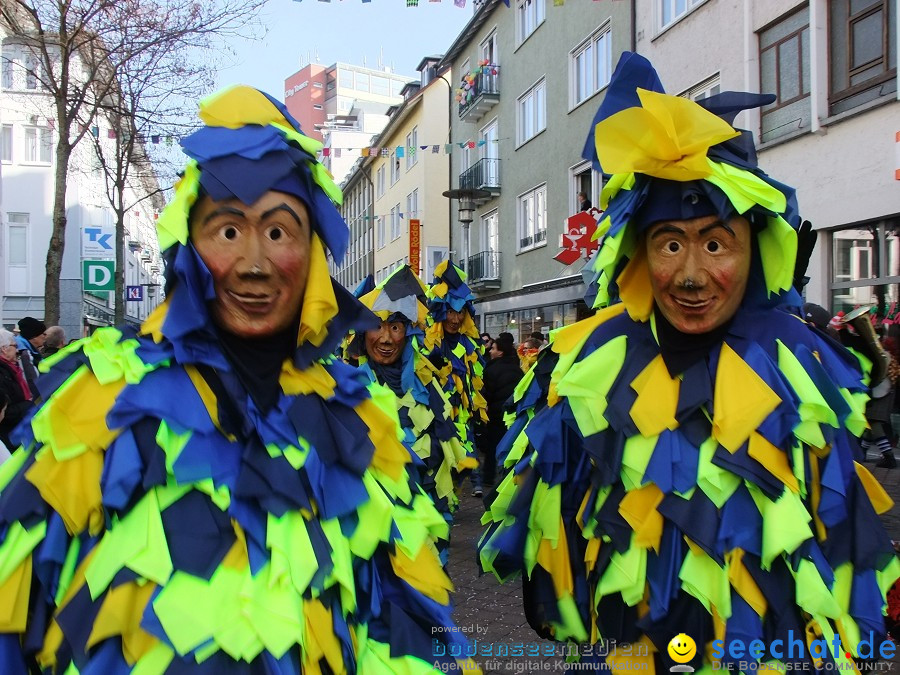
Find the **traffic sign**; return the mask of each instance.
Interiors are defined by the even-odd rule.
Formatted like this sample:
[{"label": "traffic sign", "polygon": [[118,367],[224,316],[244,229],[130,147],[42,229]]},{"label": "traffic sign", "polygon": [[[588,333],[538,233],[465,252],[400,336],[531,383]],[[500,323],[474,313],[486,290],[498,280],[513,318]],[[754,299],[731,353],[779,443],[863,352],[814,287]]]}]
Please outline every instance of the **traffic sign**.
[{"label": "traffic sign", "polygon": [[115,260],[84,260],[82,263],[82,270],[83,290],[95,292],[102,291],[115,291]]},{"label": "traffic sign", "polygon": [[143,286],[139,285],[130,285],[126,287],[126,301],[143,301]]},{"label": "traffic sign", "polygon": [[85,226],[82,230],[82,258],[115,258],[115,228],[111,226],[109,227],[93,226]]}]

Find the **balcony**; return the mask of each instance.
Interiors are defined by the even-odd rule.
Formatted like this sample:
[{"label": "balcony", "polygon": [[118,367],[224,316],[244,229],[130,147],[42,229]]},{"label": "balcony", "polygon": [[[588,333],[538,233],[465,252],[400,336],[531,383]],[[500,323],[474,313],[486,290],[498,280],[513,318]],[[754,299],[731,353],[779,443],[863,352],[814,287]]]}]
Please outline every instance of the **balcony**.
[{"label": "balcony", "polygon": [[481,189],[489,191],[492,195],[496,195],[500,193],[500,160],[495,158],[485,158],[478,161],[459,176],[459,188]]},{"label": "balcony", "polygon": [[468,257],[467,266],[468,283],[473,290],[492,290],[500,288],[500,251],[484,251]]},{"label": "balcony", "polygon": [[492,64],[480,66],[481,72],[475,72],[470,75],[472,82],[464,80],[462,84],[462,99],[459,104],[459,117],[463,121],[476,123],[488,111],[500,101],[499,80],[500,66]]}]

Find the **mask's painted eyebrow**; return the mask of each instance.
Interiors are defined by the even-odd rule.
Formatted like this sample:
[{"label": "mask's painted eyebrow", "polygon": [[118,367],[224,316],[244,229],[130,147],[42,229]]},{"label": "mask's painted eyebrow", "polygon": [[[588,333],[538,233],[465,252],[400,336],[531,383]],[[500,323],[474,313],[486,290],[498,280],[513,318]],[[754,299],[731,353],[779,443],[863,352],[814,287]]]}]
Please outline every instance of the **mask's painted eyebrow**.
[{"label": "mask's painted eyebrow", "polygon": [[283,203],[264,212],[261,216],[262,221],[266,219],[274,213],[280,211],[284,211],[288,213],[296,220],[297,224],[303,227],[303,223],[299,215],[286,203]]},{"label": "mask's painted eyebrow", "polygon": [[733,230],[725,221],[719,220],[703,228],[699,232],[700,235],[704,235],[708,232],[720,227],[724,229],[734,238],[735,234]]},{"label": "mask's painted eyebrow", "polygon": [[678,227],[673,224],[668,224],[658,227],[650,236],[651,240],[661,235],[666,234],[685,234],[685,231],[681,228]]},{"label": "mask's painted eyebrow", "polygon": [[237,208],[229,206],[222,206],[217,208],[204,219],[204,225],[217,216],[228,214],[242,217],[246,214],[241,210]]}]

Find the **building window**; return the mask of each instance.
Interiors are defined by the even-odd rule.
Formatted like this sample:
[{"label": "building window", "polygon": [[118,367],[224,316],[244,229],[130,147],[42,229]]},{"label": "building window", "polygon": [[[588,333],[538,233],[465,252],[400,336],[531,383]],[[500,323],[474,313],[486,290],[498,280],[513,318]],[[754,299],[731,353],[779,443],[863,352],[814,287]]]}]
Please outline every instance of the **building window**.
[{"label": "building window", "polygon": [[417,150],[418,142],[417,127],[413,127],[412,131],[406,136],[406,169],[409,170],[417,161]]},{"label": "building window", "polygon": [[659,0],[660,4],[660,27],[664,28],[678,19],[687,14],[690,10],[705,0]]},{"label": "building window", "polygon": [[377,75],[371,75],[371,93],[375,95],[384,96],[389,96],[390,91],[388,78]]},{"label": "building window", "polygon": [[8,163],[12,161],[13,130],[13,126],[9,124],[3,124],[0,128],[0,161]]},{"label": "building window", "polygon": [[407,218],[419,218],[418,211],[418,189],[415,189],[413,192],[407,195],[407,205],[406,214]]},{"label": "building window", "polygon": [[601,90],[609,83],[612,69],[612,39],[610,27],[606,24],[595,32],[570,53],[571,87],[571,99],[572,107],[576,106]]},{"label": "building window", "polygon": [[386,172],[384,163],[378,169],[376,173],[376,187],[377,199],[383,196],[385,192],[385,176]]},{"label": "building window", "polygon": [[359,91],[365,92],[369,92],[369,76],[367,73],[357,72],[355,74],[355,89]]},{"label": "building window", "polygon": [[392,207],[390,215],[391,219],[391,242],[399,238],[401,233],[400,221],[401,217],[400,205],[399,203],[394,207]]},{"label": "building window", "polygon": [[517,213],[518,251],[522,252],[546,244],[547,229],[546,206],[546,183],[522,195],[518,199]]},{"label": "building window", "polygon": [[5,90],[13,89],[14,83],[13,73],[14,65],[14,59],[12,50],[4,49],[2,55],[2,61],[0,61],[0,85]]},{"label": "building window", "polygon": [[830,311],[835,314],[839,311],[847,312],[862,305],[875,305],[874,314],[882,318],[893,311],[898,301],[898,281],[900,277],[900,219],[889,219],[870,223],[854,225],[830,232],[832,274]]},{"label": "building window", "polygon": [[696,101],[704,99],[717,94],[720,92],[720,75],[717,73],[690,88],[678,95]]},{"label": "building window", "polygon": [[25,127],[25,161],[31,163],[44,163],[49,164],[51,160],[52,141],[51,136],[51,129],[44,127]]},{"label": "building window", "polygon": [[775,102],[762,108],[761,119],[761,141],[769,141],[799,129],[809,129],[811,122],[811,108],[809,103],[810,87],[809,9],[803,8],[759,33],[760,53],[760,92],[776,94]]},{"label": "building window", "polygon": [[517,0],[517,16],[516,14],[518,43],[524,42],[537,28],[545,20],[545,8],[546,0]]},{"label": "building window", "polygon": [[314,104],[313,107],[316,110],[323,110],[323,106],[320,104]]},{"label": "building window", "polygon": [[321,82],[313,82],[312,86],[316,88],[323,88],[323,83]]},{"label": "building window", "polygon": [[896,92],[897,39],[896,19],[892,14],[891,0],[832,0],[829,4],[829,34],[830,114],[838,114],[867,102]]},{"label": "building window", "polygon": [[542,79],[518,99],[518,116],[517,121],[518,125],[518,146],[524,143],[546,128],[546,81]]},{"label": "building window", "polygon": [[385,243],[385,218],[382,216],[376,216],[376,226],[377,248],[380,249],[384,247]]},{"label": "building window", "polygon": [[400,160],[396,156],[396,150],[391,156],[391,169],[390,182],[392,186],[399,180],[400,174]]},{"label": "building window", "polygon": [[38,73],[39,69],[38,60],[34,55],[28,54],[25,59],[25,88],[28,90],[36,90],[38,87]]},{"label": "building window", "polygon": [[7,214],[9,223],[8,228],[7,264],[13,266],[26,266],[28,261],[27,252],[27,233],[30,222],[30,215],[27,213],[19,213],[11,212]]}]

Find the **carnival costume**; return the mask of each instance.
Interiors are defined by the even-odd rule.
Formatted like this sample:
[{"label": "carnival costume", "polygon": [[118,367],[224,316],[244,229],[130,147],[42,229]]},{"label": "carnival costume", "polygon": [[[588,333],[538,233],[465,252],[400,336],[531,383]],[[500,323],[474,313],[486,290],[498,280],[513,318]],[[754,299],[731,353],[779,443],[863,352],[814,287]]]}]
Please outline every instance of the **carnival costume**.
[{"label": "carnival costume", "polygon": [[[394,395],[404,437],[403,441],[417,466],[420,483],[449,524],[458,501],[453,485],[453,477],[457,472],[476,467],[476,461],[467,455],[452,419],[452,410],[438,379],[436,369],[421,351],[428,312],[425,286],[406,264],[396,270],[373,290],[359,299],[383,321],[403,321],[406,325],[406,339],[400,359],[391,366],[381,366],[365,356],[364,334],[356,334],[349,350],[359,353],[360,368],[372,381],[388,387]],[[441,553],[442,562],[446,563],[446,538],[436,542]]]},{"label": "carnival costume", "polygon": [[[470,454],[474,457],[473,424],[487,421],[486,403],[481,393],[484,362],[483,347],[478,330],[474,322],[475,310],[473,302],[475,297],[466,283],[466,273],[445,259],[434,270],[435,277],[428,291],[429,306],[432,322],[426,329],[424,347],[430,358],[439,368],[440,381],[452,405],[453,415],[460,437]],[[464,318],[457,334],[446,334],[443,323],[447,316],[448,308],[464,314]]]},{"label": "carnival costume", "polygon": [[[234,86],[200,103],[204,127],[181,142],[191,160],[157,226],[167,265],[168,298],[136,332],[105,328],[47,360],[53,365],[40,380],[45,403],[18,432],[22,448],[0,469],[0,632],[0,673],[22,673],[35,661],[43,672],[95,674],[139,673],[417,673],[458,664],[433,655],[434,645],[456,642],[448,604],[449,583],[431,542],[447,530],[444,520],[407,474],[409,455],[399,440],[393,400],[330,355],[348,329],[377,323],[369,312],[328,277],[325,247],[340,261],[349,231],[334,206],[341,195],[315,154],[321,144],[305,136],[283,105],[254,89]],[[307,205],[312,225],[308,279],[299,318],[275,367],[272,387],[255,386],[249,364],[237,361],[211,318],[212,276],[188,234],[191,209],[200,196],[251,204],[272,189],[299,197]]]},{"label": "carnival costume", "polygon": [[[891,507],[886,493],[861,464],[858,437],[865,428],[866,387],[856,358],[787,309],[801,303],[793,287],[799,223],[791,190],[760,171],[749,132],[734,131],[730,123],[741,110],[771,102],[772,97],[728,92],[698,102],[665,95],[653,68],[643,57],[626,53],[617,67],[591,131],[588,149],[608,177],[602,196],[601,245],[594,263],[596,316],[553,332],[551,349],[516,389],[517,418],[503,442],[510,471],[483,521],[489,526],[480,544],[481,565],[502,580],[523,574],[525,612],[533,628],[548,638],[598,646],[587,659],[602,667],[665,670],[674,665],[666,645],[682,632],[698,645],[693,667],[712,669],[711,641],[763,641],[762,661],[777,660],[768,648],[779,638],[786,649],[791,633],[807,651],[781,650],[782,661],[822,666],[810,658],[810,640],[839,638],[844,649],[825,657],[851,669],[859,638],[884,638],[884,596],[900,569],[877,514]],[[753,251],[745,299],[730,322],[706,335],[679,335],[655,308],[641,229],[655,222],[684,220],[716,214],[724,222],[739,214],[750,220]],[[554,356],[558,359],[543,387],[536,371]],[[737,669],[739,659],[726,649],[715,658]]]}]

